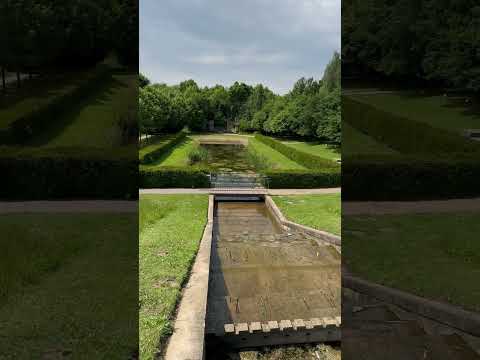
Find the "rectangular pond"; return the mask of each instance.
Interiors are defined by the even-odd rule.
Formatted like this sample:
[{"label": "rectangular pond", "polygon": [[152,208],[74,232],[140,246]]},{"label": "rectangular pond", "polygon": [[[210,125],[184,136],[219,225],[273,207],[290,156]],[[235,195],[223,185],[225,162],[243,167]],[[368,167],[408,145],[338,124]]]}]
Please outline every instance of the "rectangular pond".
[{"label": "rectangular pond", "polygon": [[247,148],[245,145],[233,143],[231,144],[211,144],[201,143],[201,147],[207,150],[208,154],[207,162],[210,167],[212,167],[221,172],[235,172],[254,173],[256,169],[249,159]]}]

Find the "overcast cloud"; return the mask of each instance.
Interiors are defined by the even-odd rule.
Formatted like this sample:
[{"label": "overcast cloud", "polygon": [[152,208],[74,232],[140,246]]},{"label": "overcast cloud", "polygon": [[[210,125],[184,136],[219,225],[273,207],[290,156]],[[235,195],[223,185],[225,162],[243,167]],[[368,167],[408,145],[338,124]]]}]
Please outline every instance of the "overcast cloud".
[{"label": "overcast cloud", "polygon": [[140,70],[153,81],[175,84],[187,79],[194,79],[200,86],[220,84],[228,86],[235,81],[242,81],[252,85],[262,83],[278,93],[285,93],[292,87],[294,82],[301,77],[321,78],[325,67],[335,50],[340,51],[340,0],[140,0]]}]

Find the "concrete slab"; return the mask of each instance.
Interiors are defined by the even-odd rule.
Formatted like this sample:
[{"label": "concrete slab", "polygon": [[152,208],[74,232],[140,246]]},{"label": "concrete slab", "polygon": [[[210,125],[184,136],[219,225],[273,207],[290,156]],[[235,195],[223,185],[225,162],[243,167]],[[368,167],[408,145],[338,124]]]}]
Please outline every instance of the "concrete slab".
[{"label": "concrete slab", "polygon": [[174,326],[174,330],[166,349],[165,360],[203,360],[204,351],[205,325],[210,265],[213,226],[210,207],[213,207],[213,196],[210,196],[209,203],[209,216],[195,261],[181,300]]}]

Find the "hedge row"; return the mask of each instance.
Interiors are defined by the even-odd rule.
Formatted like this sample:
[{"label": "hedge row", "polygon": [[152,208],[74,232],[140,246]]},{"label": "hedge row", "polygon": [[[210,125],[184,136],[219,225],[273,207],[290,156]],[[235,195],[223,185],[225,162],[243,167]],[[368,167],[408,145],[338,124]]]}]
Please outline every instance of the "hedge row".
[{"label": "hedge row", "polygon": [[266,187],[275,189],[284,188],[322,188],[337,187],[341,186],[341,173],[340,168],[332,168],[314,171],[304,170],[291,170],[287,171],[283,170],[271,170],[264,172],[265,179],[263,180]]},{"label": "hedge row", "polygon": [[423,159],[411,156],[387,156],[344,158],[342,177],[343,198],[347,200],[370,200],[374,201],[399,200],[442,199],[480,196],[480,186],[478,180],[480,176],[480,157],[473,155],[455,159],[451,158]]},{"label": "hedge row", "polygon": [[34,151],[30,153],[25,149],[11,149],[1,148],[0,171],[1,177],[0,198],[6,200],[19,200],[24,199],[35,200],[87,198],[106,199],[131,199],[138,196],[138,160],[127,154],[113,154],[87,153],[70,149],[56,153],[52,151]]},{"label": "hedge row", "polygon": [[164,143],[159,145],[159,147],[152,151],[140,157],[140,164],[148,164],[152,163],[156,161],[160,158],[166,153],[172,149],[186,138],[186,131],[180,131],[170,140]]},{"label": "hedge row", "polygon": [[143,188],[210,188],[210,183],[209,172],[206,170],[192,170],[185,168],[164,167],[166,168],[151,170],[140,170],[140,187]]},{"label": "hedge row", "polygon": [[[480,143],[468,139],[458,134],[442,129],[435,128],[425,123],[406,118],[401,117],[379,109],[367,104],[345,97],[342,100],[342,118],[353,127],[370,136],[379,142],[387,145],[397,151],[407,154],[432,154],[458,152],[476,152],[480,150]],[[349,140],[344,138],[344,142]]]},{"label": "hedge row", "polygon": [[306,167],[312,169],[316,169],[329,168],[340,167],[337,163],[327,159],[317,156],[300,151],[294,148],[288,146],[276,140],[266,136],[260,134],[256,134],[255,139],[269,146],[282,154],[288,158]]},{"label": "hedge row", "polygon": [[97,67],[87,79],[70,91],[54,99],[43,107],[38,108],[14,121],[11,125],[8,130],[2,132],[1,137],[2,142],[8,144],[21,144],[25,143],[35,135],[44,130],[54,121],[63,115],[67,111],[68,111],[96,88],[100,82],[106,81],[111,75],[111,69],[104,65]]}]

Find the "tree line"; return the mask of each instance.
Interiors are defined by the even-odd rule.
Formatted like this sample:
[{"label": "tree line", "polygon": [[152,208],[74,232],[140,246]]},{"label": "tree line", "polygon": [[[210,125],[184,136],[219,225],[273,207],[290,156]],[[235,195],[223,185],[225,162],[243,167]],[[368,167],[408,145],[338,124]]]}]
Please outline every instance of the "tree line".
[{"label": "tree line", "polygon": [[302,78],[297,81],[290,92],[282,96],[275,94],[267,87],[261,84],[253,86],[238,82],[229,87],[219,85],[201,88],[192,79],[173,86],[162,84],[152,84],[144,75],[140,74],[139,119],[141,132],[145,134],[177,131],[186,126],[193,131],[207,130],[212,122],[217,128],[224,128],[247,132],[260,132],[276,136],[305,137],[321,139],[328,142],[339,144],[341,140],[341,102],[340,98],[341,62],[340,55],[336,52],[326,68],[322,79],[318,80]]},{"label": "tree line", "polygon": [[18,86],[20,83],[20,73],[47,73],[66,68],[74,68],[90,66],[105,58],[109,52],[115,51],[122,63],[134,66],[138,63],[138,0],[5,0],[0,2],[0,64],[3,88],[5,88],[5,70],[17,73]]},{"label": "tree line", "polygon": [[365,74],[368,70],[391,78],[419,80],[477,92],[480,88],[480,37],[477,32],[480,27],[480,3],[476,0],[396,0],[392,1],[376,0],[344,0],[342,4],[342,57],[345,67],[348,72]]}]

